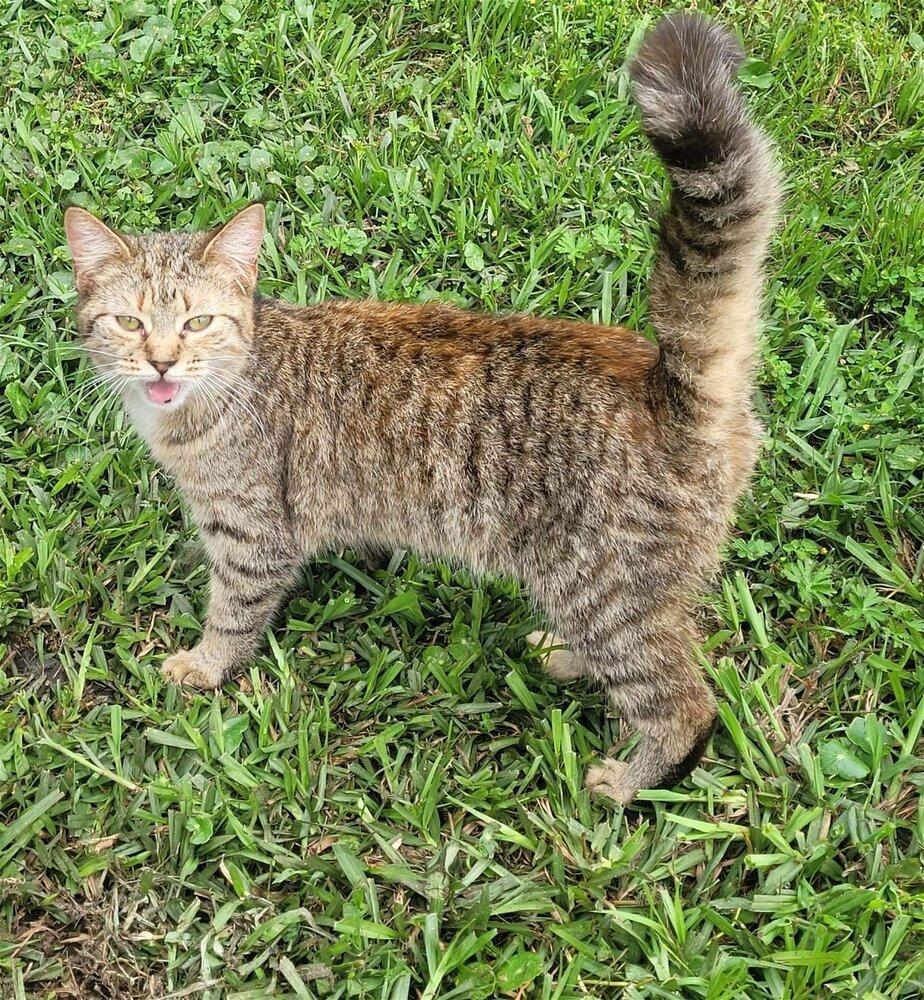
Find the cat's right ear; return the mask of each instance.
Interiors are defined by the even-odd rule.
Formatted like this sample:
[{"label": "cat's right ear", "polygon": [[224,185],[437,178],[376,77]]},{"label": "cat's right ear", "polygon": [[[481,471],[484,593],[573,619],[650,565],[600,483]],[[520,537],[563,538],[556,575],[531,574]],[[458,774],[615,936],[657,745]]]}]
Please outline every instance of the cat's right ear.
[{"label": "cat's right ear", "polygon": [[64,214],[64,228],[73,260],[75,279],[78,289],[85,290],[92,286],[96,275],[101,267],[115,257],[130,257],[130,250],[121,237],[88,211],[78,207],[68,207]]}]

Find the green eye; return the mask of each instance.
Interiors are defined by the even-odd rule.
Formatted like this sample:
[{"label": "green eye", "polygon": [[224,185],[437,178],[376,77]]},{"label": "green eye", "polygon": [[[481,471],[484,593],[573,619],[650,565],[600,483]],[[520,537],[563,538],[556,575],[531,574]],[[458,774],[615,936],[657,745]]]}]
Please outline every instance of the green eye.
[{"label": "green eye", "polygon": [[137,317],[126,315],[117,315],[116,319],[118,323],[124,330],[134,332],[142,329],[143,324]]},{"label": "green eye", "polygon": [[213,317],[210,315],[201,315],[189,319],[185,324],[185,329],[195,332],[203,330],[211,324]]}]

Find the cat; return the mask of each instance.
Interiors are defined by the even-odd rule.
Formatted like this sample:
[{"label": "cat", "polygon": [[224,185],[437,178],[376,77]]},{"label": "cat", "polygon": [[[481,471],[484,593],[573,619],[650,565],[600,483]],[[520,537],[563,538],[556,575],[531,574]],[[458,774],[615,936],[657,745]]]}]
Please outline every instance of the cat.
[{"label": "cat", "polygon": [[257,294],[257,259],[264,236],[264,208],[253,204],[213,231],[121,235],[81,208],[66,209],[65,228],[76,276],[78,330],[102,378],[112,383],[155,458],[177,479],[203,539],[212,571],[208,614],[201,642],[165,660],[166,678],[195,688],[212,689],[249,658],[305,558],[344,546],[404,547],[524,581],[556,634],[533,633],[553,676],[595,680],[641,736],[628,762],[607,758],[588,769],[589,789],[627,804],[641,788],[668,786],[687,776],[699,760],[715,721],[716,703],[693,657],[692,602],[719,563],[719,551],[756,456],[761,430],[750,405],[764,264],[781,188],[766,136],[750,119],[735,78],[743,53],[732,33],[697,14],[666,17],[644,40],[629,69],[645,132],[667,169],[673,193],[663,216],[650,290],[650,312],[658,346],[631,330],[523,315],[486,315],[441,306],[342,300],[301,308]]}]

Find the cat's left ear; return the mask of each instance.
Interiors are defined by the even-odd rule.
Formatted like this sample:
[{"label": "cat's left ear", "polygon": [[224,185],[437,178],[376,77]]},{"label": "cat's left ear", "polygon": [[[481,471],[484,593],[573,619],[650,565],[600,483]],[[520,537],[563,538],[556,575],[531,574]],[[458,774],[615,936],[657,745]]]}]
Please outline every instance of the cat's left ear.
[{"label": "cat's left ear", "polygon": [[263,204],[254,204],[242,210],[221,228],[208,242],[203,251],[203,260],[220,260],[227,265],[249,284],[253,284],[256,280],[257,260],[262,243],[265,227],[265,212]]}]

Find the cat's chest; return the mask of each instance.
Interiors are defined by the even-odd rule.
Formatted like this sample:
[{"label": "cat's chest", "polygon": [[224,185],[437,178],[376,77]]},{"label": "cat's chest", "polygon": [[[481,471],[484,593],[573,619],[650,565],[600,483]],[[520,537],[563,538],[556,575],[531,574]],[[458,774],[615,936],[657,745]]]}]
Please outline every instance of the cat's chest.
[{"label": "cat's chest", "polygon": [[150,405],[146,405],[132,394],[125,396],[124,401],[125,409],[135,430],[153,451],[160,437],[163,426],[163,422],[160,416]]},{"label": "cat's chest", "polygon": [[246,443],[236,439],[231,440],[227,429],[219,422],[211,426],[201,427],[156,411],[150,407],[127,401],[127,410],[134,427],[146,443],[153,458],[177,479],[181,488],[201,489],[204,484],[221,483],[227,486],[239,480],[241,471],[247,467],[251,459]]}]

